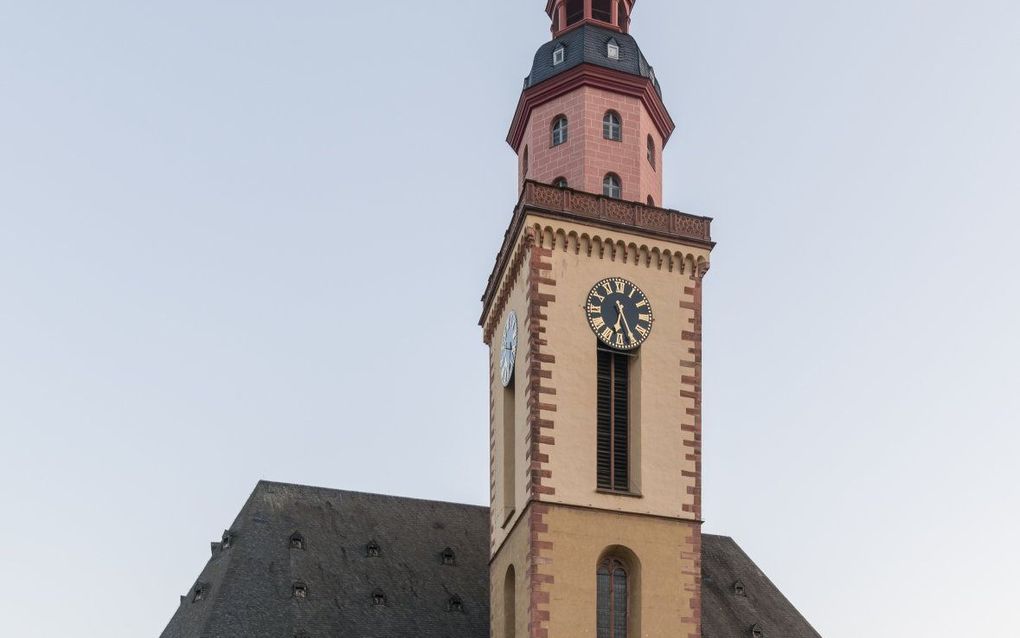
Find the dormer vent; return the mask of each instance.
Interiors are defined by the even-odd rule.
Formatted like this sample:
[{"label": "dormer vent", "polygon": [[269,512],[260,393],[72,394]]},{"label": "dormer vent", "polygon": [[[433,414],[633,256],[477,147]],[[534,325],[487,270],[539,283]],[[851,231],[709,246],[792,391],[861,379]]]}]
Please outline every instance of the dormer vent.
[{"label": "dormer vent", "polygon": [[607,57],[612,60],[620,60],[620,48],[618,42],[614,39],[610,39],[607,44]]},{"label": "dormer vent", "polygon": [[381,556],[381,547],[376,541],[372,540],[367,544],[366,549],[366,556],[370,558],[375,558]]},{"label": "dormer vent", "polygon": [[765,638],[765,633],[761,626],[756,624],[751,627],[751,634],[752,638]]},{"label": "dormer vent", "polygon": [[458,596],[454,595],[449,599],[448,604],[448,611],[453,612],[463,612],[463,603],[462,599]]},{"label": "dormer vent", "polygon": [[453,550],[449,547],[446,547],[441,554],[441,560],[443,565],[452,566],[456,564],[456,556]]},{"label": "dormer vent", "polygon": [[746,597],[746,589],[744,584],[741,580],[737,580],[733,585],[733,591],[736,596]]},{"label": "dormer vent", "polygon": [[195,588],[192,595],[192,602],[195,603],[199,602],[207,598],[209,591],[209,585],[205,583],[199,583]]},{"label": "dormer vent", "polygon": [[307,597],[308,589],[307,585],[303,582],[300,581],[293,584],[292,589],[292,594],[294,598],[299,598],[303,599]]},{"label": "dormer vent", "polygon": [[223,534],[221,542],[221,549],[226,550],[230,548],[233,544],[234,540],[234,535],[231,531],[227,530]]},{"label": "dormer vent", "polygon": [[561,44],[553,51],[553,60],[552,62],[554,66],[560,65],[565,62],[565,58],[566,50],[565,46]]},{"label": "dormer vent", "polygon": [[295,550],[305,550],[306,546],[305,544],[305,540],[302,534],[296,532],[290,537],[289,544],[290,549]]},{"label": "dormer vent", "polygon": [[375,606],[385,606],[387,603],[387,599],[385,593],[380,589],[376,589],[372,594],[372,604]]}]

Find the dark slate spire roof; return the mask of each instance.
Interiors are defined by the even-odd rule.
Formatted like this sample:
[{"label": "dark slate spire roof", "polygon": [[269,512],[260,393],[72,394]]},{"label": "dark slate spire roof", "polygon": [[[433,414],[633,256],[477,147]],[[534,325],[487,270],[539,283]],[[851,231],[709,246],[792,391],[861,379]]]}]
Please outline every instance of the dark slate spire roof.
[{"label": "dark slate spire roof", "polygon": [[[651,66],[645,58],[633,37],[628,34],[588,24],[586,24],[565,33],[561,36],[543,45],[536,54],[531,73],[525,80],[524,89],[529,88],[582,64],[587,63],[622,72],[652,79],[657,93],[661,96],[661,90]],[[608,58],[607,47],[610,40],[616,40],[620,49],[619,61]],[[565,61],[558,65],[553,65],[553,52],[562,45],[565,49]]]},{"label": "dark slate spire roof", "polygon": [[[489,638],[488,578],[488,508],[266,482],[259,483],[229,531],[230,547],[213,542],[213,555],[160,638]],[[730,537],[703,536],[703,637],[708,638],[749,638],[754,624],[772,638],[820,638],[807,622]],[[377,543],[379,556],[369,557],[368,545]],[[385,596],[385,605],[373,604],[376,592]],[[453,564],[443,558],[447,547],[453,552]],[[304,549],[291,547],[294,538],[302,539]],[[193,601],[198,588],[205,592],[201,600]],[[296,595],[295,585],[303,586],[304,596]],[[743,585],[742,595],[733,587],[738,581]]]}]

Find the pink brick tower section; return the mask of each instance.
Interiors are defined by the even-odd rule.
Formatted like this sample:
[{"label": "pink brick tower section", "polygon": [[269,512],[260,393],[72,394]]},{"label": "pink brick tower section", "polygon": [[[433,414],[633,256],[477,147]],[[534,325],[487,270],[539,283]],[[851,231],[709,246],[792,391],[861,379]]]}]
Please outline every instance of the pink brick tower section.
[{"label": "pink brick tower section", "polygon": [[553,40],[539,50],[515,114],[507,141],[518,155],[519,188],[530,180],[662,207],[662,151],[675,127],[665,107],[653,71],[628,33],[634,0],[549,0],[547,10],[553,20]]},{"label": "pink brick tower section", "polygon": [[[603,193],[603,181],[610,172],[618,176],[622,188],[621,199],[662,206],[661,152],[663,147],[663,137],[638,98],[588,86],[583,86],[540,106],[533,111],[524,135],[524,142],[519,155],[520,187],[526,178],[552,185],[563,179],[570,188],[598,194]],[[552,142],[552,125],[560,117],[566,117],[568,129],[567,142],[554,146]],[[615,114],[621,123],[620,139],[608,139],[604,134],[604,119],[608,114]],[[528,151],[528,166],[525,174],[524,149]]]}]

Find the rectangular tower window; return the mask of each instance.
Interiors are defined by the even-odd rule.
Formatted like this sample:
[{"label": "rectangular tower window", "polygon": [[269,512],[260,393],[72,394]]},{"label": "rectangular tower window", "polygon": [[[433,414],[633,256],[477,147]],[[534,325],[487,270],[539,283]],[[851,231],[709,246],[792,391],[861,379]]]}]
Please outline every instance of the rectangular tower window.
[{"label": "rectangular tower window", "polygon": [[608,351],[600,348],[597,353],[598,362],[597,381],[597,487],[601,489],[626,492],[630,490],[629,469],[629,381],[630,355]]}]

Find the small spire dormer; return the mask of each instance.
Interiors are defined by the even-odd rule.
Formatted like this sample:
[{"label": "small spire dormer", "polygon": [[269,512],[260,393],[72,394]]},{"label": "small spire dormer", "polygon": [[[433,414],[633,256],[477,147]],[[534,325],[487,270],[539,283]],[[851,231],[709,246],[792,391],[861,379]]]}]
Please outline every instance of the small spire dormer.
[{"label": "small spire dormer", "polygon": [[552,21],[551,28],[554,38],[567,31],[586,23],[596,24],[603,27],[616,29],[624,33],[629,31],[631,13],[636,0],[548,0],[546,10]]}]

